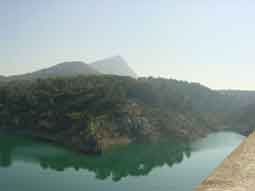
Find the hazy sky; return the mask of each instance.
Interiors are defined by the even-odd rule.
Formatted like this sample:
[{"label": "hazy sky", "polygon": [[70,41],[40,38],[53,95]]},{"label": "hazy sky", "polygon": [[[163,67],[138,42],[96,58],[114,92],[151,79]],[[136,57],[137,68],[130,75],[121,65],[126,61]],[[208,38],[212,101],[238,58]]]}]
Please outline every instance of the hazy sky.
[{"label": "hazy sky", "polygon": [[56,0],[0,0],[0,74],[7,75],[28,72],[50,66],[63,61],[80,60],[88,62],[114,55],[120,55],[124,57],[132,68],[140,75],[146,75],[160,76],[198,82],[213,88],[251,89],[255,90],[255,1],[249,0],[163,0]]}]

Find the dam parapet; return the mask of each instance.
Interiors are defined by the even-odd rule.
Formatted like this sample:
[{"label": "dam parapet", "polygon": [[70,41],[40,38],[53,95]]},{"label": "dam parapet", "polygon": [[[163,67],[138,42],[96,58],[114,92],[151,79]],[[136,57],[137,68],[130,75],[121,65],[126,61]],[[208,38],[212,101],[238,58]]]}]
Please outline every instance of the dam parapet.
[{"label": "dam parapet", "polygon": [[221,163],[219,167],[214,170],[211,175],[204,180],[194,191],[254,191],[255,187],[255,133],[252,133]]}]

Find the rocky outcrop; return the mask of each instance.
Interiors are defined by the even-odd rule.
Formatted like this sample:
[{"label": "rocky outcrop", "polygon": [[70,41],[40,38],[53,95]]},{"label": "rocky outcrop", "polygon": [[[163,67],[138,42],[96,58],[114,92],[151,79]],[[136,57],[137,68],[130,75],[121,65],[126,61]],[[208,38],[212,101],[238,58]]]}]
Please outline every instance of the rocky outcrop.
[{"label": "rocky outcrop", "polygon": [[[154,112],[152,116],[145,112],[145,108],[133,101],[129,101],[116,113],[110,115],[106,113],[105,115],[95,116],[85,112],[73,112],[56,116],[56,114],[49,112],[45,113],[42,118],[35,121],[31,127],[21,133],[27,135],[40,139],[56,143],[70,147],[77,151],[84,153],[100,153],[105,150],[110,148],[115,145],[119,145],[128,144],[132,142],[157,141],[164,137],[176,136],[182,138],[192,138],[202,136],[208,133],[208,130],[203,128],[193,128],[191,122],[192,119],[185,115],[181,115],[175,119],[173,124],[172,116],[166,116],[160,117]],[[15,132],[20,133],[21,119],[17,117],[12,133]]]}]

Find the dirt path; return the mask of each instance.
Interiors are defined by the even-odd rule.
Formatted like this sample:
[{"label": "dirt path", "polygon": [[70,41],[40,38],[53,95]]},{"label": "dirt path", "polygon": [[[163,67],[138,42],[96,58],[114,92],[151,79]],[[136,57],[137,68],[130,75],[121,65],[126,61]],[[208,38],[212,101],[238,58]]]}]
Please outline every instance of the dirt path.
[{"label": "dirt path", "polygon": [[255,133],[252,133],[249,137],[245,139],[237,149],[235,149],[209,177],[201,183],[195,191],[255,191]]}]

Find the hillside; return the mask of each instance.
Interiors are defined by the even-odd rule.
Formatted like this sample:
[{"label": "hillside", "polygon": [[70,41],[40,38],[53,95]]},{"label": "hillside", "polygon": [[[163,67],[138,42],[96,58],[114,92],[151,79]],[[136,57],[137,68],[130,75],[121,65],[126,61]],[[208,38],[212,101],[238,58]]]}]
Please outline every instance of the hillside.
[{"label": "hillside", "polygon": [[[75,76],[36,80],[18,80],[0,83],[0,129],[9,132],[16,132],[66,145],[80,151],[92,153],[101,151],[115,144],[126,144],[136,141],[156,141],[165,137],[179,137],[187,140],[206,135],[209,131],[216,131],[226,127],[232,127],[231,129],[244,134],[251,131],[254,120],[247,120],[252,119],[253,107],[249,109],[243,104],[247,98],[246,96],[238,97],[212,90],[200,84],[161,78],[133,78],[125,76],[98,75],[76,76],[76,70],[71,73]],[[63,71],[55,67],[55,74],[59,72],[63,75]],[[70,64],[64,64],[58,66],[69,68]],[[86,66],[82,62],[76,66]],[[45,71],[38,74],[50,74]]]},{"label": "hillside", "polygon": [[5,81],[6,79],[6,77],[4,76],[0,76],[0,81]]},{"label": "hillside", "polygon": [[155,79],[149,78],[134,79],[129,77],[109,76],[84,76],[68,78],[51,79],[32,81],[15,81],[7,83],[0,87],[0,128],[12,132],[26,132],[33,136],[63,144],[85,152],[97,152],[114,144],[126,144],[133,141],[152,140],[160,139],[165,136],[176,136],[189,139],[207,134],[210,130],[211,126],[205,118],[197,112],[193,111],[192,104],[189,99],[173,86],[176,82],[172,80]]},{"label": "hillside", "polygon": [[230,97],[236,100],[237,102],[241,103],[240,107],[245,107],[249,105],[254,103],[255,105],[255,91],[251,91],[235,90],[218,90],[220,91],[216,91],[223,95]]},{"label": "hillside", "polygon": [[[231,112],[239,109],[246,98],[245,96],[241,99],[237,99],[233,96],[228,95],[224,95],[220,93],[198,83],[192,83],[184,81],[180,81],[172,79],[158,78],[156,80],[152,77],[151,83],[155,86],[163,86],[161,91],[168,91],[172,93],[174,92],[178,92],[181,96],[183,96],[185,100],[189,101],[191,105],[193,111],[206,113],[209,112],[220,112],[222,113],[227,112]],[[143,79],[147,80],[147,78]]]},{"label": "hillside", "polygon": [[114,56],[114,57],[107,58],[102,60],[99,60],[90,64],[90,66],[101,73],[106,74],[117,75],[124,76],[137,77],[136,73],[129,67],[127,63],[122,57],[118,56]]},{"label": "hillside", "polygon": [[232,90],[220,90],[216,92],[218,92],[222,95],[226,97],[228,97],[229,100],[233,100],[234,101],[232,105],[236,105],[236,108],[232,110],[228,117],[228,124],[231,128],[233,130],[239,132],[244,135],[249,135],[255,128],[255,122],[254,118],[255,108],[255,91]]},{"label": "hillside", "polygon": [[92,75],[99,74],[99,72],[95,70],[88,65],[83,62],[75,61],[73,62],[64,62],[48,68],[37,71],[30,73],[20,75],[10,76],[8,78],[9,81],[13,80],[36,79],[43,79],[55,77],[68,77],[80,75]]},{"label": "hillside", "polygon": [[234,131],[240,132],[245,135],[249,135],[250,133],[254,131],[255,127],[255,120],[254,116],[255,110],[255,103],[252,103],[248,105],[247,106],[242,108],[234,113],[231,117],[232,122],[231,125]]}]

